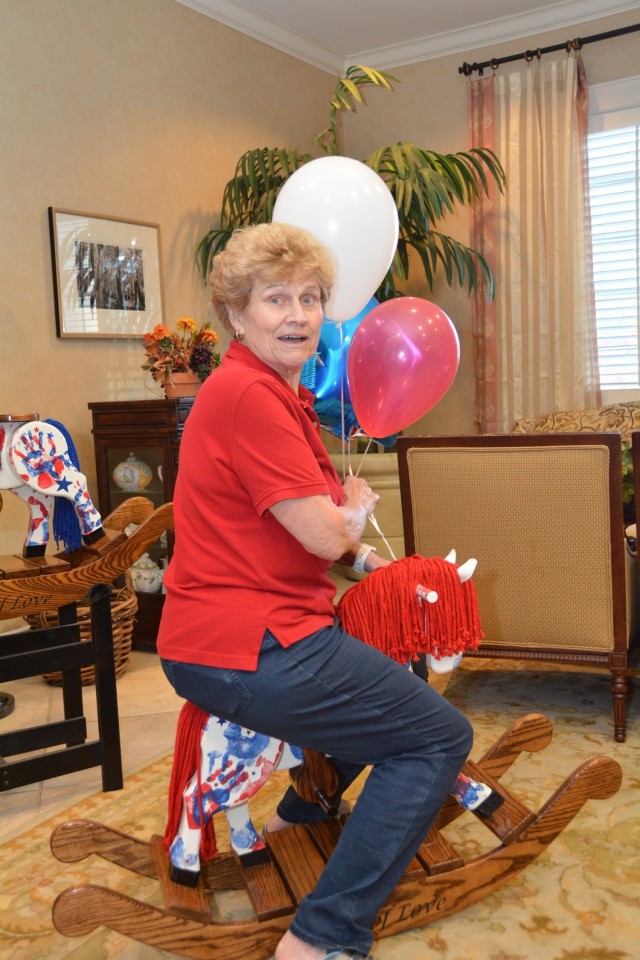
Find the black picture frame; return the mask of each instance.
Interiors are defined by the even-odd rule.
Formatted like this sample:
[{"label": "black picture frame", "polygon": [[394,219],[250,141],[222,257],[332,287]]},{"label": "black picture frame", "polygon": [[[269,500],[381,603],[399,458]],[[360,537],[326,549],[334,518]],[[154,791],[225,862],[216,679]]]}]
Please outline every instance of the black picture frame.
[{"label": "black picture frame", "polygon": [[57,336],[61,338],[139,338],[163,322],[160,229],[158,224],[49,207],[49,215]]}]

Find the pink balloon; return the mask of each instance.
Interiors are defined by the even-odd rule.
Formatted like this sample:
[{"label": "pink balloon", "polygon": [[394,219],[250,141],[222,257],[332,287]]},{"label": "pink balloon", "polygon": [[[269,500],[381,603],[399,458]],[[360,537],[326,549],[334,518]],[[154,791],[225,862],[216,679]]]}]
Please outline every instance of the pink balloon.
[{"label": "pink balloon", "polygon": [[385,437],[397,432],[412,424],[436,405],[446,393],[455,378],[459,363],[460,349],[458,335],[449,317],[436,305],[420,298],[406,297],[387,301],[377,306],[365,316],[353,335],[347,359],[347,370],[351,399],[358,422],[368,436]]}]

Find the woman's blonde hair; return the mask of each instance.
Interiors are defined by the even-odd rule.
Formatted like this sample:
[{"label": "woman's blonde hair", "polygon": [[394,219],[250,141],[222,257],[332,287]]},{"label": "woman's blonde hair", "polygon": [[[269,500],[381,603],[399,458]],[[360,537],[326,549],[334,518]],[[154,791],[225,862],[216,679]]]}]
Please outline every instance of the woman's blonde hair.
[{"label": "woman's blonde hair", "polygon": [[212,292],[211,302],[222,324],[230,332],[234,332],[228,310],[242,312],[248,304],[254,283],[258,280],[270,283],[288,280],[297,274],[314,274],[320,287],[323,309],[329,297],[335,280],[335,263],[330,250],[311,233],[299,227],[282,223],[268,223],[241,228],[233,233],[225,249],[214,258],[210,279]]}]

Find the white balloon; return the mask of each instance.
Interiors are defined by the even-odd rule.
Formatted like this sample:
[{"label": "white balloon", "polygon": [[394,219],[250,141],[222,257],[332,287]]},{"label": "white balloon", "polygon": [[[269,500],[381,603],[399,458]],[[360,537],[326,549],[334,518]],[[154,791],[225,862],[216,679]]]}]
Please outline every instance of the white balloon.
[{"label": "white balloon", "polygon": [[325,312],[337,324],[357,315],[370,300],[389,269],[396,249],[399,229],[397,209],[392,194],[380,176],[360,161],[338,156],[327,156],[312,161],[297,170],[284,184],[274,207],[273,220],[305,228],[323,242],[333,253],[337,266],[337,278],[333,293]]}]

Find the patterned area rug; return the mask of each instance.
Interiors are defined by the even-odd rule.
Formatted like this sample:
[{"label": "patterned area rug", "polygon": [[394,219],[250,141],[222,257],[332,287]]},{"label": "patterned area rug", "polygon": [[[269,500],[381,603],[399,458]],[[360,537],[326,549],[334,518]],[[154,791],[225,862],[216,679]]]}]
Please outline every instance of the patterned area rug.
[{"label": "patterned area rug", "polygon": [[[520,757],[504,779],[527,805],[536,810],[581,762],[591,756],[613,756],[623,767],[623,785],[617,794],[608,800],[590,801],[542,857],[502,889],[461,913],[417,930],[379,941],[374,948],[377,960],[625,960],[638,958],[640,903],[640,805],[638,763],[640,723],[636,702],[631,704],[627,743],[618,745],[612,739],[612,713],[608,679],[602,672],[477,660],[466,662],[449,678],[434,678],[435,685],[471,718],[477,734],[473,756],[479,756],[515,719],[529,712],[543,712],[554,725],[554,739],[544,751]],[[0,957],[15,960],[108,960],[150,960],[172,956],[101,928],[84,938],[66,939],[56,932],[51,923],[51,905],[59,891],[84,882],[104,885],[150,903],[160,904],[157,884],[93,857],[76,864],[60,864],[49,852],[49,838],[54,827],[72,818],[94,819],[143,839],[163,831],[171,758],[167,757],[128,777],[123,791],[97,794],[0,847]],[[492,845],[491,836],[471,817],[464,817],[448,828],[447,836],[467,858]],[[289,776],[278,773],[255,801],[252,808],[257,824],[268,818]],[[224,894],[216,904],[222,916],[247,917],[250,909],[243,893]],[[223,825],[218,831],[221,847],[226,839]],[[355,784],[350,799],[358,797]]]}]

